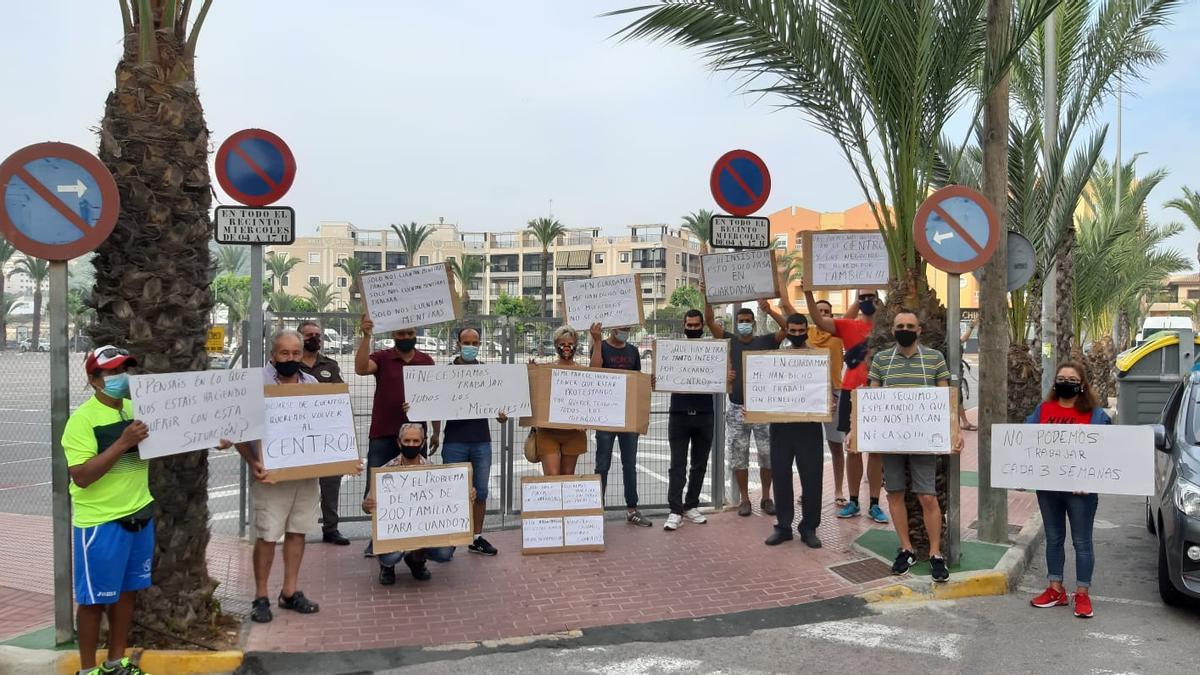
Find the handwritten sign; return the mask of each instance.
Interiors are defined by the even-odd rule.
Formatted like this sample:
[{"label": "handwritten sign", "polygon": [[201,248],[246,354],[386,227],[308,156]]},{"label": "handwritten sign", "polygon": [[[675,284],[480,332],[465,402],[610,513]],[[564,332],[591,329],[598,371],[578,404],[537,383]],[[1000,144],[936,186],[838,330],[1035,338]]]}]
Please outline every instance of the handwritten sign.
[{"label": "handwritten sign", "polygon": [[705,286],[706,300],[714,304],[780,297],[774,249],[759,249],[701,256],[702,276]]},{"label": "handwritten sign", "polygon": [[1000,488],[1051,490],[1123,495],[1154,495],[1154,443],[1152,427],[1146,426],[1106,425],[998,424],[992,426],[992,486]]},{"label": "handwritten sign", "polygon": [[405,397],[410,406],[407,417],[413,421],[425,421],[494,418],[501,410],[511,417],[525,416],[531,414],[527,365],[521,364],[452,364],[420,368],[405,368],[403,372]]},{"label": "handwritten sign", "polygon": [[744,414],[746,423],[793,422],[831,422],[830,405],[831,391],[828,349],[807,349],[805,350],[749,351],[743,353],[743,369],[745,400]]},{"label": "handwritten sign", "polygon": [[265,411],[262,390],[262,369],[256,368],[138,375],[130,376],[130,388],[135,418],[149,426],[149,436],[138,445],[141,459],[161,457],[214,447],[223,439],[233,442],[256,440],[263,437]]},{"label": "handwritten sign", "polygon": [[577,551],[604,551],[604,519],[599,475],[592,474],[579,476],[531,476],[522,478],[522,554],[534,554]]},{"label": "handwritten sign", "polygon": [[952,452],[953,441],[957,434],[957,398],[950,395],[951,389],[943,387],[882,388],[861,387],[855,391],[853,428],[857,450],[861,452],[923,454],[946,454]]},{"label": "handwritten sign", "polygon": [[363,300],[368,314],[374,324],[374,332],[381,334],[404,328],[413,328],[456,320],[462,316],[459,295],[454,292],[448,265],[444,263],[362,274],[359,279]]},{"label": "handwritten sign", "polygon": [[348,386],[344,384],[267,385],[265,405],[266,426],[262,442],[262,461],[271,479],[278,481],[355,473],[360,463]]},{"label": "handwritten sign", "polygon": [[626,406],[627,384],[626,378],[618,374],[584,370],[556,369],[551,375],[549,422],[584,427],[597,426],[610,427],[620,427],[626,424]]},{"label": "handwritten sign", "polygon": [[877,231],[804,231],[802,240],[805,289],[851,289],[887,287],[890,275],[889,259],[882,234]]},{"label": "handwritten sign", "polygon": [[595,323],[599,323],[604,327],[620,327],[641,325],[644,320],[640,282],[637,274],[626,274],[564,281],[562,285],[566,323],[577,330],[587,330]]},{"label": "handwritten sign", "polygon": [[653,358],[656,391],[680,393],[725,393],[729,388],[728,371],[730,367],[729,341],[725,340],[657,339],[654,344]]},{"label": "handwritten sign", "polygon": [[372,471],[372,492],[377,504],[373,514],[372,537],[376,554],[429,547],[465,545],[471,543],[473,536],[470,492],[472,467],[468,462],[458,464],[382,467]]}]

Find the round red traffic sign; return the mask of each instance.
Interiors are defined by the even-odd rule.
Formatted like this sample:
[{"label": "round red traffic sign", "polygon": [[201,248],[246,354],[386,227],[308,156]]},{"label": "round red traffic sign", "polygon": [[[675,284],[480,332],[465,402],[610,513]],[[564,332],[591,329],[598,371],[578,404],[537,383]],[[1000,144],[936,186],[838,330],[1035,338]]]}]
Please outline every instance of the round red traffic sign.
[{"label": "round red traffic sign", "polygon": [[218,149],[215,164],[218,183],[229,196],[246,206],[266,206],[277,201],[287,193],[293,182],[296,172],[296,163],[290,148],[279,136],[263,129],[245,129],[230,136]]},{"label": "round red traffic sign", "polygon": [[988,199],[976,190],[960,185],[952,185],[940,189],[931,195],[921,204],[914,218],[914,243],[919,253],[937,269],[954,274],[971,272],[983,266],[993,255],[1001,239],[1000,220]]},{"label": "round red traffic sign", "polygon": [[770,174],[763,160],[753,152],[740,149],[724,153],[714,165],[710,175],[710,187],[714,198],[719,206],[728,213],[737,216],[747,216],[761,209],[765,204],[770,194],[771,182]]},{"label": "round red traffic sign", "polygon": [[112,232],[120,211],[120,201],[117,186],[110,172],[99,159],[84,149],[66,143],[44,142],[22,148],[0,163],[0,232],[17,250],[34,257],[55,261],[66,261],[95,250]]}]

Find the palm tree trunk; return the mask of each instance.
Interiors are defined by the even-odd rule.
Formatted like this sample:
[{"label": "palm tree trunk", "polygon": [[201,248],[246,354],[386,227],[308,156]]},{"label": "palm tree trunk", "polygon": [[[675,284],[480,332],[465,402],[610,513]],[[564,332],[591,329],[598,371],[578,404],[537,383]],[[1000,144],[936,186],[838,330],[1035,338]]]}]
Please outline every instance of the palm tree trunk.
[{"label": "palm tree trunk", "polygon": [[[7,349],[7,316],[0,314],[0,350],[4,350]],[[1,270],[0,273],[0,301],[4,298],[6,280]]]},{"label": "palm tree trunk", "polygon": [[549,255],[548,246],[544,246],[542,255],[541,276],[541,317],[547,316],[547,278],[549,262]]},{"label": "palm tree trunk", "polygon": [[1073,294],[1073,271],[1075,240],[1075,232],[1073,228],[1068,228],[1064,236],[1064,241],[1056,258],[1056,288],[1058,316],[1056,320],[1057,328],[1057,336],[1055,351],[1058,360],[1073,358],[1079,345],[1075,343],[1077,337],[1074,333],[1072,304]]}]

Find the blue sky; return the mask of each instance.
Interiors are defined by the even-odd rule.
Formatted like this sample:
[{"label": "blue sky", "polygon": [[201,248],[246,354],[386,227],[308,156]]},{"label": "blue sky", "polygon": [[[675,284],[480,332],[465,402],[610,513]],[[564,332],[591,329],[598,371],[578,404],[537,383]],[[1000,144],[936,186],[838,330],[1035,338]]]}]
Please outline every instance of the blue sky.
[{"label": "blue sky", "polygon": [[[597,17],[602,11],[638,4],[642,1],[524,0],[512,3],[445,0],[438,2],[216,0],[199,42],[197,77],[214,145],[242,127],[263,127],[280,134],[294,150],[300,170],[291,191],[280,203],[295,207],[302,232],[322,220],[349,220],[362,227],[444,218],[473,230],[514,229],[549,210],[568,226],[596,226],[611,232],[632,223],[676,223],[690,210],[713,207],[707,176],[716,156],[741,146],[759,153],[772,169],[773,191],[764,213],[794,204],[825,211],[841,211],[863,200],[836,146],[795,112],[774,110],[769,101],[735,93],[736,82],[705,70],[694,52],[644,43],[619,43],[609,37],[629,19]],[[0,156],[38,140],[63,140],[91,149],[120,48],[120,20],[114,2],[7,3],[0,29],[0,56],[8,65],[0,76]],[[1175,218],[1158,207],[1187,184],[1200,189],[1200,160],[1196,151],[1200,90],[1193,66],[1200,61],[1200,5],[1191,2],[1177,15],[1174,27],[1157,35],[1170,57],[1124,100],[1124,153],[1143,152],[1142,168],[1167,167],[1172,173],[1152,198],[1152,218]],[[1178,243],[1190,259],[1200,235],[1190,231]],[[1102,118],[1116,118],[1111,105]]]}]

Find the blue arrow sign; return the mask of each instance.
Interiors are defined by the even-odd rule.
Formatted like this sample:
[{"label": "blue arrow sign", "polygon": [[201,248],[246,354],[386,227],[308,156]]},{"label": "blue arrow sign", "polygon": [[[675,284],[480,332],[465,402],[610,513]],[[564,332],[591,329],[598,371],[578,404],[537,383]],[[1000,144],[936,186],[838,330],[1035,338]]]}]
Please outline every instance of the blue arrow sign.
[{"label": "blue arrow sign", "polygon": [[82,238],[86,231],[80,225],[94,228],[105,203],[98,182],[86,169],[72,160],[56,157],[33,159],[11,176],[4,188],[4,209],[10,221],[22,234],[37,242],[53,245],[70,243]]},{"label": "blue arrow sign", "polygon": [[991,229],[988,216],[980,204],[965,197],[951,196],[934,204],[923,226],[923,235],[930,249],[940,257],[953,263],[968,263],[982,256],[990,244]]}]

